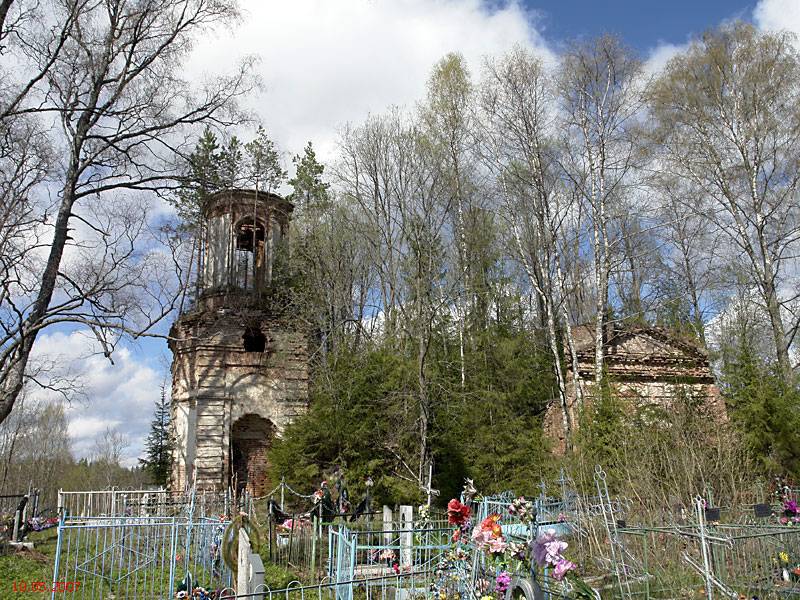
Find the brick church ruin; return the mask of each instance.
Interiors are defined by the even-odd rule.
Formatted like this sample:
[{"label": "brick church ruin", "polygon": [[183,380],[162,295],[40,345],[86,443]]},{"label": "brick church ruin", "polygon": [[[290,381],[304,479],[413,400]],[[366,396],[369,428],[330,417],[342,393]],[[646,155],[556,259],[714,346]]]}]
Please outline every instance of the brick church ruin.
[{"label": "brick church ruin", "polygon": [[[699,402],[701,409],[707,417],[719,421],[727,420],[725,405],[714,379],[707,354],[694,342],[680,337],[666,329],[648,326],[621,326],[612,324],[606,327],[604,338],[604,365],[611,386],[616,395],[628,404],[628,410],[632,411],[645,405],[662,407],[668,410],[679,394],[689,394]],[[584,403],[591,403],[594,392],[594,372],[595,354],[594,325],[573,328],[573,335],[578,361],[578,381]],[[564,454],[566,447],[566,439],[559,401],[551,402],[545,415],[544,425],[546,434],[553,444],[555,453]],[[567,407],[573,428],[578,426],[579,410],[573,375],[570,368],[567,374]]]},{"label": "brick church ruin", "polygon": [[308,390],[308,365],[307,334],[274,306],[273,268],[293,210],[292,204],[275,194],[252,190],[229,190],[211,195],[202,207],[205,225],[199,249],[197,302],[183,312],[171,328],[169,345],[173,354],[172,375],[172,416],[176,439],[171,487],[180,491],[196,485],[198,489],[224,489],[229,486],[259,495],[267,491],[267,453],[274,438],[298,415],[306,410]]}]

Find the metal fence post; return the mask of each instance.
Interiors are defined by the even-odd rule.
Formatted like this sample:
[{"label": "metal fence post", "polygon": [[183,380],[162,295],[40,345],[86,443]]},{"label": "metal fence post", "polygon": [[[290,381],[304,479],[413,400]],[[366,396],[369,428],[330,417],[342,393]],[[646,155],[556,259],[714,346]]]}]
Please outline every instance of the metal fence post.
[{"label": "metal fence post", "polygon": [[704,575],[707,599],[713,600],[712,580],[709,561],[707,540],[706,539],[704,512],[705,506],[702,498],[699,496],[695,499],[698,520],[699,532],[704,570]]},{"label": "metal fence post", "polygon": [[173,598],[175,594],[175,581],[177,541],[177,528],[174,516],[171,520],[170,558],[170,565],[169,598]]},{"label": "metal fence post", "polygon": [[51,600],[55,600],[56,588],[56,583],[59,579],[60,559],[62,545],[64,532],[65,520],[65,513],[61,513],[58,528],[57,542],[54,561]]},{"label": "metal fence post", "polygon": [[403,505],[400,508],[401,531],[400,538],[400,568],[403,569],[407,567],[411,568],[413,561],[412,548],[413,534],[412,536],[413,522],[413,506]]}]

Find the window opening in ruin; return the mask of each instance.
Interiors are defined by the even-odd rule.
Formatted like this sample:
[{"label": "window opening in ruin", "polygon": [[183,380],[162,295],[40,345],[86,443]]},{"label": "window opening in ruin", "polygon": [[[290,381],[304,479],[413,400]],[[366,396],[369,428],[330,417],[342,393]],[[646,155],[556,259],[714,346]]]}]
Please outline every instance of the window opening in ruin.
[{"label": "window opening in ruin", "polygon": [[236,248],[233,281],[237,287],[247,290],[256,289],[259,270],[263,269],[265,244],[265,226],[258,220],[251,218],[245,218],[239,222],[235,229],[235,244]]},{"label": "window opening in ruin", "polygon": [[258,328],[247,328],[243,335],[243,340],[244,350],[247,352],[255,352],[264,353],[266,346],[266,339],[263,333]]},{"label": "window opening in ruin", "polygon": [[250,220],[240,222],[236,230],[236,246],[237,250],[241,250],[249,252],[253,252],[256,247],[265,240],[265,231],[264,227],[261,223]]}]

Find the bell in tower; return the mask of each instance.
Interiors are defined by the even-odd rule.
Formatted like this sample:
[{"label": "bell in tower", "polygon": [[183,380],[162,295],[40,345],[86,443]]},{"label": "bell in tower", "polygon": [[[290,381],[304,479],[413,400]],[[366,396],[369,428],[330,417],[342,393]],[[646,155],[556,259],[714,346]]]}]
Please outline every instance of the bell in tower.
[{"label": "bell in tower", "polygon": [[201,241],[197,296],[193,305],[182,313],[171,328],[169,344],[172,354],[172,415],[176,438],[171,486],[176,490],[185,490],[194,485],[199,489],[231,489],[261,495],[268,491],[268,452],[274,438],[307,406],[308,364],[307,335],[284,309],[275,305],[273,269],[287,233],[293,205],[276,194],[253,190],[226,190],[211,195],[202,206],[205,225]]}]

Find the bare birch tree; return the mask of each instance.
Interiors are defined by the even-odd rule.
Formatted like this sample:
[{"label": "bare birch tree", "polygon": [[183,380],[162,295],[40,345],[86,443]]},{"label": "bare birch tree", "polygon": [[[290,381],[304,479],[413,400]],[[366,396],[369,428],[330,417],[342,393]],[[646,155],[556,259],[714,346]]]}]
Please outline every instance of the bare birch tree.
[{"label": "bare birch tree", "polygon": [[423,122],[447,191],[450,196],[450,205],[453,212],[452,224],[461,292],[455,306],[458,315],[460,363],[462,389],[466,382],[465,341],[467,314],[475,310],[474,287],[472,283],[473,275],[470,260],[470,242],[468,219],[473,203],[473,182],[470,175],[475,170],[470,167],[474,134],[474,89],[463,57],[456,54],[449,54],[436,64],[428,81],[428,97],[421,110]]},{"label": "bare birch tree", "polygon": [[556,150],[553,143],[553,92],[541,62],[525,50],[517,49],[501,59],[487,61],[481,96],[481,106],[485,119],[483,155],[490,170],[498,176],[501,196],[505,199],[504,212],[510,227],[510,251],[522,265],[531,287],[538,297],[553,363],[565,436],[568,446],[573,427],[561,352],[561,331],[565,332],[574,381],[574,392],[579,399],[581,392],[577,382],[577,360],[565,303],[564,282],[559,246],[570,207],[563,202],[564,196],[560,191]]},{"label": "bare birch tree", "polygon": [[800,323],[790,309],[797,297],[797,288],[793,285],[800,238],[800,57],[789,34],[758,33],[750,24],[738,23],[710,32],[670,62],[652,90],[652,106],[658,142],[662,145],[667,167],[675,176],[689,178],[705,198],[695,209],[724,233],[739,253],[769,319],[777,364],[785,383],[793,377],[789,353]]},{"label": "bare birch tree", "polygon": [[[228,123],[240,118],[231,111],[237,98],[251,86],[248,63],[241,65],[232,76],[204,83],[199,91],[181,78],[181,66],[197,33],[236,18],[235,2],[211,0],[145,0],[141,2],[52,0],[41,5],[47,19],[26,21],[14,35],[21,40],[12,59],[21,61],[34,76],[2,94],[0,114],[3,125],[31,117],[57,125],[48,141],[57,160],[51,169],[57,196],[52,212],[40,213],[41,247],[17,262],[31,262],[24,287],[15,282],[4,292],[0,338],[0,421],[8,415],[24,383],[27,364],[39,332],[56,323],[72,323],[90,327],[109,351],[108,332],[142,333],[172,310],[177,293],[165,298],[157,288],[160,278],[140,285],[138,292],[128,287],[134,266],[142,255],[136,242],[147,220],[114,208],[101,200],[112,195],[118,201],[126,193],[152,193],[170,187],[178,173],[174,154],[183,152],[190,128],[209,122]],[[80,255],[81,235],[94,239],[93,262],[80,270],[80,279],[70,275],[66,265]],[[122,229],[108,230],[109,222],[122,217]],[[155,300],[155,309],[145,306]]]},{"label": "bare birch tree", "polygon": [[603,375],[604,349],[604,328],[609,308],[609,284],[612,267],[612,254],[615,241],[611,225],[614,213],[614,204],[624,193],[624,187],[635,165],[636,147],[632,129],[642,104],[641,85],[641,64],[615,37],[604,36],[587,43],[573,46],[563,58],[559,68],[559,97],[564,136],[563,172],[570,185],[574,186],[584,205],[588,221],[595,289],[594,339],[595,343],[595,383],[600,385]]}]

